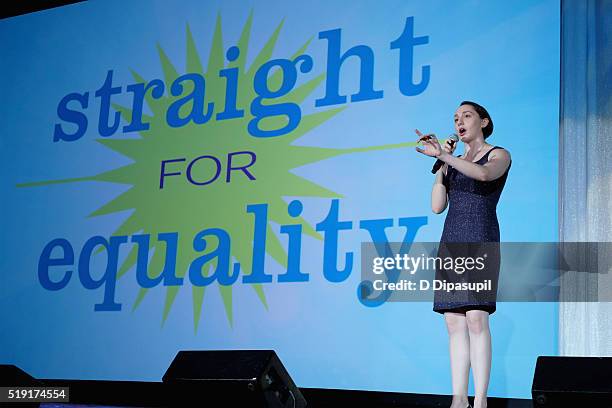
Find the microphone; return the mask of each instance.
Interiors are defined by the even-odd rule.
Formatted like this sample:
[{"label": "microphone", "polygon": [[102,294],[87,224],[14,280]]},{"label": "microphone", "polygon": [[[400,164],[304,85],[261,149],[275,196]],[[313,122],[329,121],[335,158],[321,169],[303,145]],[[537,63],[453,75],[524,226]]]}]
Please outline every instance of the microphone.
[{"label": "microphone", "polygon": [[[432,168],[431,172],[432,174],[436,174],[440,168],[445,164],[442,160],[438,159]],[[453,134],[449,136],[450,142],[450,146],[452,147],[459,139],[458,135],[457,134]]]}]

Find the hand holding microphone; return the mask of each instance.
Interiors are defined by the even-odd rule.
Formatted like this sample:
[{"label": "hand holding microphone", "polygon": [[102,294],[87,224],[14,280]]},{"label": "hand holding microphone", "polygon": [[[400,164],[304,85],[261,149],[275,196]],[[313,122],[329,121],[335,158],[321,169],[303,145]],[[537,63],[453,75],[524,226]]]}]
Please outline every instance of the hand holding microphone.
[{"label": "hand holding microphone", "polygon": [[[444,151],[449,154],[453,153],[456,147],[456,143],[459,139],[459,138],[456,134],[452,134],[446,142],[443,147]],[[431,173],[433,174],[437,173],[440,168],[445,164],[442,160],[438,159],[434,164],[432,168]]]}]

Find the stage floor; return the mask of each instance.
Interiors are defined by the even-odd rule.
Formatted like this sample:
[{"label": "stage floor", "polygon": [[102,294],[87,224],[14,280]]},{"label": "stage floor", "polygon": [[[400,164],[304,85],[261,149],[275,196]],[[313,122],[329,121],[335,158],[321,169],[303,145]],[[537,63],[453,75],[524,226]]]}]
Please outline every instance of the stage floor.
[{"label": "stage floor", "polygon": [[[381,392],[350,390],[322,389],[301,388],[300,390],[308,403],[308,407],[315,408],[327,408],[347,406],[353,406],[379,408],[393,407],[398,408],[449,408],[451,399],[451,396],[436,395]],[[488,408],[533,408],[532,400],[518,399],[511,399],[488,397]]]}]

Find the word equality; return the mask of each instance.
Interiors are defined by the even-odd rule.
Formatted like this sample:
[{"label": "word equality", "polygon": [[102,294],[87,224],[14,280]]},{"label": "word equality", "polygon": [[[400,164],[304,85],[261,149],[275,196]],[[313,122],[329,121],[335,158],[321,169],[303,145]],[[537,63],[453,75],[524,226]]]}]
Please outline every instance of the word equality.
[{"label": "word equality", "polygon": [[[98,132],[101,137],[108,137],[118,133],[120,126],[120,113],[111,111],[113,96],[128,93],[132,96],[132,115],[130,123],[120,128],[123,133],[148,131],[150,124],[142,119],[145,96],[150,92],[152,99],[160,99],[166,95],[176,98],[168,107],[165,113],[165,119],[168,126],[178,128],[191,123],[203,125],[213,118],[217,121],[230,120],[244,117],[246,106],[238,106],[238,93],[240,76],[239,67],[228,66],[218,71],[218,76],[225,79],[225,96],[222,110],[211,101],[206,102],[206,78],[199,73],[189,72],[176,78],[171,84],[165,83],[160,79],[154,79],[146,83],[133,83],[124,87],[113,85],[114,70],[109,70],[104,81],[94,94],[99,101]],[[251,136],[261,138],[281,136],[293,131],[301,122],[301,109],[299,105],[290,101],[271,103],[276,99],[284,97],[292,91],[297,83],[299,74],[311,73],[315,65],[313,57],[307,54],[302,54],[291,60],[282,58],[269,60],[261,65],[254,74],[252,86],[255,96],[248,107],[251,117],[246,128]],[[325,95],[315,100],[315,107],[333,106],[347,103],[347,95],[340,95],[340,76],[342,65],[351,58],[359,60],[358,91],[350,95],[350,103],[384,98],[384,90],[374,88],[374,71],[375,57],[372,48],[364,44],[355,45],[342,52],[342,30],[339,28],[320,32],[317,38],[327,41],[327,59],[325,67]],[[414,16],[406,17],[403,31],[398,38],[390,42],[390,49],[399,51],[399,91],[406,96],[420,95],[427,88],[430,78],[430,65],[420,66],[420,83],[413,82],[415,46],[428,44],[429,36],[414,36]],[[58,102],[57,113],[60,123],[55,123],[53,141],[73,142],[80,139],[88,130],[88,117],[86,113],[91,101],[90,91],[69,93]],[[262,120],[271,117],[282,117],[286,118],[279,127],[271,129],[259,126]],[[272,89],[268,79],[271,72],[282,71],[282,82],[278,89]],[[229,63],[237,60],[242,50],[236,46],[230,46],[225,54]]]},{"label": "word equality", "polygon": [[[265,263],[268,228],[268,203],[246,205],[246,211],[254,216],[251,265],[242,266],[239,262],[233,262],[232,240],[246,237],[231,237],[227,231],[221,228],[205,228],[192,237],[180,237],[178,232],[161,232],[154,238],[149,234],[135,234],[131,236],[92,237],[88,239],[77,254],[71,242],[64,238],[56,238],[47,243],[40,255],[38,265],[38,278],[42,287],[50,291],[58,291],[64,289],[75,275],[86,290],[103,290],[103,300],[94,306],[94,311],[120,311],[122,305],[116,301],[115,293],[119,263],[120,248],[133,244],[137,247],[136,282],[141,288],[152,288],[158,286],[183,286],[186,278],[194,286],[208,286],[214,283],[225,286],[237,283],[241,274],[243,284],[265,284],[273,282],[274,276],[266,271]],[[327,281],[337,283],[345,281],[353,272],[354,254],[351,250],[339,255],[339,240],[341,233],[354,229],[354,222],[339,219],[340,200],[334,199],[325,218],[314,226],[323,236],[323,257],[322,274]],[[277,283],[308,282],[311,276],[301,268],[302,236],[302,223],[280,225],[280,233],[287,236],[287,262],[286,271],[275,278]],[[419,229],[427,223],[427,217],[413,217],[360,220],[358,228],[367,232],[372,242],[388,243],[386,229],[396,226],[405,228],[403,243],[412,243]],[[149,252],[156,237],[159,247],[165,247],[163,270],[155,277],[149,273]],[[179,253],[179,239],[191,239],[194,256],[185,272],[177,270],[177,260],[188,255]],[[106,265],[102,274],[91,267],[92,258],[100,248],[106,253]],[[297,218],[303,213],[303,203],[297,199],[288,204],[287,212],[290,217]],[[210,265],[217,265],[212,273],[207,273]]]}]

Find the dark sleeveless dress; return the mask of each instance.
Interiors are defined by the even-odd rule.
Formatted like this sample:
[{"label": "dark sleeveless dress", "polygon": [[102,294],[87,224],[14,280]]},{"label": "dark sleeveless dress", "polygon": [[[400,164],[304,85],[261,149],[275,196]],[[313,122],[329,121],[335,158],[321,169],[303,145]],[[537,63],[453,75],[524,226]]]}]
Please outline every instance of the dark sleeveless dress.
[{"label": "dark sleeveless dress", "polygon": [[[449,166],[443,180],[447,190],[449,206],[437,256],[443,259],[466,257],[476,258],[483,255],[486,260],[484,270],[463,271],[462,274],[450,269],[437,268],[435,279],[453,283],[465,283],[491,280],[490,289],[478,293],[472,290],[435,290],[433,311],[440,313],[451,312],[464,313],[469,310],[483,310],[493,314],[496,309],[496,299],[500,260],[499,253],[500,234],[496,211],[496,207],[505,184],[510,168],[501,176],[495,180],[483,182],[466,176]],[[501,147],[494,146],[482,158],[474,163],[482,165],[487,162],[490,152]]]}]

